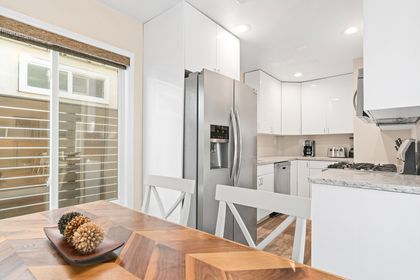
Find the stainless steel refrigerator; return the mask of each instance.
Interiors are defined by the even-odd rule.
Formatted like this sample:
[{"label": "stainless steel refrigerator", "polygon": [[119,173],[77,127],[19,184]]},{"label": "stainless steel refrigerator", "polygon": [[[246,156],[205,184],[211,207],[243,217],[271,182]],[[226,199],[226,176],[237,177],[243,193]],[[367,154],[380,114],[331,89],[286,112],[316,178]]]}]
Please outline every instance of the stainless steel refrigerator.
[{"label": "stainless steel refrigerator", "polygon": [[[217,184],[221,184],[247,188],[256,188],[256,153],[257,113],[257,97],[253,90],[244,84],[217,73],[207,70],[197,73],[190,73],[185,81],[184,156],[184,178],[196,180],[196,193],[192,202],[189,226],[214,234],[217,219],[218,203],[215,199],[215,189]],[[227,211],[225,231],[225,238],[246,244],[246,240],[231,213]],[[254,240],[256,239],[256,209],[242,206],[236,206]]]}]

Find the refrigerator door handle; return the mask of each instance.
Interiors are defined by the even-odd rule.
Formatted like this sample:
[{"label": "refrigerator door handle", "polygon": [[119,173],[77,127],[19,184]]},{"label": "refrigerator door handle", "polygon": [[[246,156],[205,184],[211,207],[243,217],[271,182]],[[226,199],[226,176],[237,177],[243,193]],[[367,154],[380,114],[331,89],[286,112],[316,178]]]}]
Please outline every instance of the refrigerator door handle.
[{"label": "refrigerator door handle", "polygon": [[235,115],[238,128],[237,130],[238,130],[237,138],[239,139],[239,150],[237,160],[235,176],[235,182],[234,182],[236,185],[239,179],[242,162],[242,143],[243,139],[242,136],[242,132],[239,114],[238,110],[235,110]]},{"label": "refrigerator door handle", "polygon": [[233,131],[232,135],[233,139],[233,158],[231,166],[230,174],[230,178],[231,180],[234,179],[235,172],[237,168],[237,163],[238,151],[237,149],[238,145],[237,140],[238,142],[237,135],[237,122],[234,110],[232,107],[230,115],[232,126]]}]

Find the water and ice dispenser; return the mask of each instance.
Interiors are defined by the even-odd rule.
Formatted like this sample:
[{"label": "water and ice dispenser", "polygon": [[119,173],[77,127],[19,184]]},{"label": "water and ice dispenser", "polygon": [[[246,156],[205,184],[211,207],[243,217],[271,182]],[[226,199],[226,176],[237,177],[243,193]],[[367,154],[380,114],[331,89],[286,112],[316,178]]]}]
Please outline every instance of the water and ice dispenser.
[{"label": "water and ice dispenser", "polygon": [[210,125],[210,168],[215,169],[228,168],[229,136],[229,126]]}]

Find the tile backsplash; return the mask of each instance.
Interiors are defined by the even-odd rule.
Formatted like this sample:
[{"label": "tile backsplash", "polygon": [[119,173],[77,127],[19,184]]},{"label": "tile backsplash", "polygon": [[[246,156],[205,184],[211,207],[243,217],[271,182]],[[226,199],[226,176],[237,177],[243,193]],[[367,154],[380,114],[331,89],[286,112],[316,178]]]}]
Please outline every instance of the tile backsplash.
[{"label": "tile backsplash", "polygon": [[352,134],[341,134],[339,135],[326,135],[296,136],[282,136],[262,135],[258,135],[257,140],[257,147],[258,157],[269,156],[291,156],[302,155],[304,140],[315,140],[315,148],[316,156],[327,156],[327,148],[333,146],[343,146],[347,148],[353,147]]}]

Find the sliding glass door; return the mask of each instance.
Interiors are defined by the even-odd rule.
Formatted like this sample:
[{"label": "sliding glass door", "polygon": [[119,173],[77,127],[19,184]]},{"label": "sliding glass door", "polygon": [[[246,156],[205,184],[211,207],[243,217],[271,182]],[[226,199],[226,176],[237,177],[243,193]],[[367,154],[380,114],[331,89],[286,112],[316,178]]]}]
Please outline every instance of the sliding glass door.
[{"label": "sliding glass door", "polygon": [[118,93],[122,79],[118,78],[122,71],[117,68],[8,39],[0,37],[0,219],[61,207],[99,200],[116,200],[118,196],[118,137],[119,133],[118,118]]},{"label": "sliding glass door", "polygon": [[[51,64],[51,51],[0,37],[0,219],[49,209],[49,189],[48,185],[49,171],[49,122],[50,116],[49,112],[50,96],[48,92],[51,85],[50,73],[47,69],[40,67],[36,64],[26,64],[24,67],[21,63],[28,55],[43,60],[47,64]],[[46,90],[47,94],[40,94],[26,89],[30,88]]]},{"label": "sliding glass door", "polygon": [[67,206],[99,200],[117,199],[118,193],[117,185],[118,181],[118,69],[68,55],[60,54],[59,59],[59,67],[62,72],[61,78],[66,86],[60,87],[59,112],[59,207]]}]

